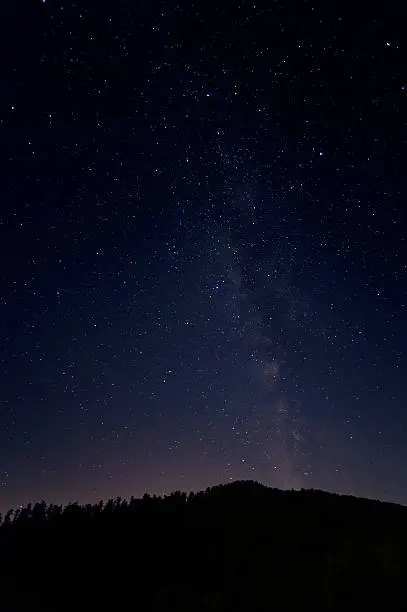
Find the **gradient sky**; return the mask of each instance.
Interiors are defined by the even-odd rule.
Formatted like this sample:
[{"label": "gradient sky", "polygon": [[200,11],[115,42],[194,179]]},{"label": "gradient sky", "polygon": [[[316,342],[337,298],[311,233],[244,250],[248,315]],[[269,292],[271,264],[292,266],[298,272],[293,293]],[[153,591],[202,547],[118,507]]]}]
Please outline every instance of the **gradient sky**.
[{"label": "gradient sky", "polygon": [[195,489],[239,478],[253,478],[271,486],[319,488],[407,503],[406,340],[407,336],[406,159],[407,89],[404,9],[387,2],[367,12],[342,2],[194,2],[65,2],[42,0],[9,3],[1,7],[0,138],[1,177],[0,222],[0,509],[43,499],[60,502]]}]

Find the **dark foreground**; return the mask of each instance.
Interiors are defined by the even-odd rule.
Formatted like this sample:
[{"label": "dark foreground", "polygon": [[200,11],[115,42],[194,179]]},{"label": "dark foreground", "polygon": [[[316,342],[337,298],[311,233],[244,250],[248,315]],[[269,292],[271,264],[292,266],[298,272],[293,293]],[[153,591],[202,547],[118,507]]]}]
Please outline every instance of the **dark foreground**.
[{"label": "dark foreground", "polygon": [[1,569],[0,578],[1,610],[23,610],[22,606],[37,610],[110,610],[205,611],[338,611],[407,610],[407,508],[395,505],[313,491],[287,492],[267,488],[252,482],[237,482],[188,496],[177,492],[163,499],[146,496],[128,501],[118,499],[104,504],[81,506],[74,504],[64,508],[39,504],[4,517],[0,533]]}]

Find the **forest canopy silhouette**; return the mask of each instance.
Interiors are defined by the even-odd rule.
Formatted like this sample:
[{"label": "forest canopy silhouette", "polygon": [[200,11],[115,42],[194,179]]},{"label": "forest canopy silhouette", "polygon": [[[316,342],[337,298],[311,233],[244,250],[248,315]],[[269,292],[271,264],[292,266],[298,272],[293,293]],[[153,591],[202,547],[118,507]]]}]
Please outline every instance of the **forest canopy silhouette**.
[{"label": "forest canopy silhouette", "polygon": [[399,505],[312,490],[288,491],[268,488],[254,481],[238,481],[230,484],[215,486],[198,493],[175,492],[163,497],[145,495],[140,499],[117,499],[86,505],[72,503],[64,507],[43,502],[8,512],[2,518],[0,532],[1,568],[1,601],[16,610],[22,604],[43,610],[70,609],[97,609],[103,606],[117,608],[184,611],[243,610],[407,610],[406,554],[407,532],[407,509]]}]

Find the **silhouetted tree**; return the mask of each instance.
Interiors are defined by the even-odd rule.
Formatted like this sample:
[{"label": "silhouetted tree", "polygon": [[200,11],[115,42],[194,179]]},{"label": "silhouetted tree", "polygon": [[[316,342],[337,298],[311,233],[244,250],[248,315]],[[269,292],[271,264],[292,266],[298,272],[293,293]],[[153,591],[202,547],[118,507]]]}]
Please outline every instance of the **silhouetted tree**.
[{"label": "silhouetted tree", "polygon": [[406,581],[407,509],[401,506],[313,491],[283,491],[271,489],[250,480],[208,488],[202,492],[186,494],[178,491],[163,497],[145,495],[140,499],[132,498],[128,501],[121,498],[85,505],[71,503],[64,507],[42,502],[7,512],[0,527],[0,548],[2,559],[7,560],[0,575],[1,604],[18,608],[25,604],[43,609],[55,609],[55,593],[63,594],[64,606],[75,608],[88,597],[90,609],[106,605],[108,597],[115,596],[116,605],[128,605],[133,597],[136,607],[160,610],[251,610],[306,610],[332,612],[344,610],[407,610],[407,590]]}]

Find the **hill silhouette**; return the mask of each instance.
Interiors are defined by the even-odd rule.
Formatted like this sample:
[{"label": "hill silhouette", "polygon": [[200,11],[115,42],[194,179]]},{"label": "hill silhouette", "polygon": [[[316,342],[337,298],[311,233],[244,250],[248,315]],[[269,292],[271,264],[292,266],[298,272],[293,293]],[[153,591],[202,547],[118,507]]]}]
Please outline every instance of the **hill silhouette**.
[{"label": "hill silhouette", "polygon": [[0,529],[0,549],[1,553],[0,594],[2,610],[30,608],[45,610],[97,610],[101,608],[168,611],[317,611],[407,610],[407,508],[399,505],[312,490],[286,491],[268,488],[254,481],[238,481],[230,484],[215,486],[198,493],[175,492],[165,497],[145,495],[140,499],[117,499],[92,505],[71,504],[65,507],[39,503],[5,514]]}]

